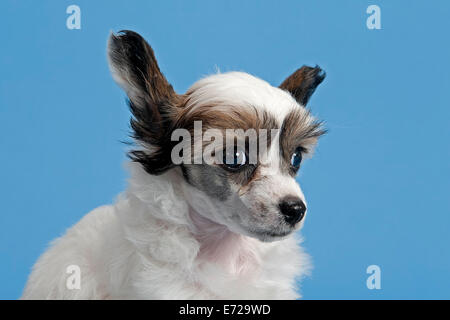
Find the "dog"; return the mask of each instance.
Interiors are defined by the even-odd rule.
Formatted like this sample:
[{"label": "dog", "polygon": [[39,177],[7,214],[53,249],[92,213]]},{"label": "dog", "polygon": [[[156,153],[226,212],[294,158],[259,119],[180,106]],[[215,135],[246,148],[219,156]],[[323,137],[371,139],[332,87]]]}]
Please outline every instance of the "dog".
[{"label": "dog", "polygon": [[[302,66],[277,87],[244,72],[217,73],[199,80],[184,94],[177,94],[161,72],[152,48],[139,34],[127,30],[111,35],[108,41],[108,58],[112,76],[127,94],[132,115],[130,122],[135,146],[128,154],[131,160],[128,164],[130,177],[127,190],[119,196],[113,205],[99,207],[86,215],[60,238],[55,240],[34,266],[21,299],[300,299],[298,280],[310,270],[310,258],[300,247],[301,239],[293,234],[303,226],[307,210],[305,198],[295,178],[303,158],[311,154],[320,136],[326,133],[322,123],[314,118],[306,106],[312,94],[325,77],[322,68]],[[200,133],[213,129],[220,133],[229,129],[254,130],[258,133],[266,132],[256,138],[268,142],[255,163],[248,163],[248,135],[240,149],[235,146],[238,136],[232,136],[233,146],[222,163],[190,163],[190,150],[181,153],[185,160],[180,163],[173,162],[173,150],[180,141],[173,138],[173,133],[180,129],[194,137],[195,125],[201,122]],[[203,136],[199,145],[205,147]]]}]

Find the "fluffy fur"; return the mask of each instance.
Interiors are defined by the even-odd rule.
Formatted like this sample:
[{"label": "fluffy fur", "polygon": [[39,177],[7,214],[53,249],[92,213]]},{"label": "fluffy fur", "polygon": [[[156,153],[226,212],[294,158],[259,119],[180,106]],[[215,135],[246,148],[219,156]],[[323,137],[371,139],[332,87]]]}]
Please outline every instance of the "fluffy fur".
[{"label": "fluffy fur", "polygon": [[[183,196],[183,181],[180,174],[171,171],[159,176],[150,176],[137,164],[130,164],[131,177],[128,191],[120,195],[115,205],[98,208],[88,214],[62,237],[54,241],[50,249],[42,255],[34,267],[22,298],[27,299],[209,299],[213,298],[228,299],[291,299],[300,297],[295,288],[294,277],[303,275],[308,269],[309,260],[297,244],[295,238],[291,237],[281,241],[266,243],[230,232],[225,227],[206,221],[193,212],[189,213],[189,207]],[[81,270],[81,289],[67,290],[66,283],[68,276],[65,269],[70,265],[79,265]]]},{"label": "fluffy fur", "polygon": [[[306,203],[292,172],[287,169],[292,151],[290,147],[302,145],[302,150],[310,150],[323,132],[320,126],[304,107],[311,93],[323,79],[320,69],[304,67],[287,79],[280,88],[272,87],[266,82],[244,73],[236,72],[210,76],[196,83],[183,95],[177,95],[159,70],[152,50],[140,36],[129,31],[112,37],[109,46],[109,58],[114,78],[127,92],[134,117],[131,123],[138,148],[130,154],[132,161],[128,165],[130,176],[127,190],[121,194],[113,205],[97,208],[88,214],[60,238],[55,240],[34,266],[23,294],[22,299],[293,299],[301,297],[295,282],[309,271],[309,259],[299,245],[302,240],[291,233],[301,228],[303,221],[293,226],[287,226],[279,212],[278,201],[285,196],[294,195]],[[175,166],[168,159],[166,149],[171,146],[166,137],[175,127],[192,125],[193,114],[203,118],[206,125],[222,129],[231,123],[261,123],[282,129],[276,140],[294,139],[290,143],[272,144],[264,165],[255,166],[249,174],[236,176],[217,167],[203,165]],[[81,271],[81,289],[67,289],[68,269],[69,265],[78,265]]]}]

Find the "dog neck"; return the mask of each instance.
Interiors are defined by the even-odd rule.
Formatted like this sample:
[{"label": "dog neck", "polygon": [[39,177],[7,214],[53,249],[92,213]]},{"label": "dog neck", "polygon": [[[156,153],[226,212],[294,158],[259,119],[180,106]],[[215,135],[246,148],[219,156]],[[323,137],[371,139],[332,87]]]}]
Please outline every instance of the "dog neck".
[{"label": "dog neck", "polygon": [[[245,274],[256,271],[259,265],[259,242],[255,239],[232,232],[228,228],[205,217],[190,206],[181,189],[185,182],[180,174],[173,170],[159,176],[150,176],[138,164],[129,163],[130,176],[128,191],[148,208],[141,217],[146,221],[141,223],[141,227],[152,225],[156,223],[165,225],[167,229],[179,230],[184,229],[195,240],[197,249],[195,264],[199,265],[212,264],[224,269],[228,274]],[[145,239],[141,239],[139,243],[146,243]],[[143,230],[143,234],[150,235]]]},{"label": "dog neck", "polygon": [[195,238],[199,243],[200,247],[197,258],[200,263],[212,263],[223,267],[228,273],[235,274],[246,274],[254,272],[258,269],[259,263],[256,240],[230,231],[227,227],[202,216],[202,215],[190,208],[189,215],[193,225],[192,231]]}]

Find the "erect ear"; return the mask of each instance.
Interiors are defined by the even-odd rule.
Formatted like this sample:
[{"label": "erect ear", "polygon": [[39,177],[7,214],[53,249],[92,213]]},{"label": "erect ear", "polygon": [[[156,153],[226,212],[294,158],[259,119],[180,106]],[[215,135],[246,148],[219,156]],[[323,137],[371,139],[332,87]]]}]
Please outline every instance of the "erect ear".
[{"label": "erect ear", "polygon": [[154,174],[161,173],[171,167],[170,150],[166,150],[168,146],[168,138],[170,143],[170,130],[174,114],[180,98],[175,92],[160,70],[153,51],[149,44],[137,33],[125,30],[110,36],[108,43],[108,58],[111,71],[115,80],[125,91],[129,98],[129,105],[133,116],[130,122],[133,132],[133,138],[143,146],[143,150],[135,150],[128,153],[131,159],[142,164],[148,172]]},{"label": "erect ear", "polygon": [[283,81],[279,88],[286,90],[292,94],[292,95],[301,105],[306,106],[311,96],[314,92],[318,85],[324,80],[326,74],[319,66],[313,67],[303,66],[297,70],[291,75]]}]

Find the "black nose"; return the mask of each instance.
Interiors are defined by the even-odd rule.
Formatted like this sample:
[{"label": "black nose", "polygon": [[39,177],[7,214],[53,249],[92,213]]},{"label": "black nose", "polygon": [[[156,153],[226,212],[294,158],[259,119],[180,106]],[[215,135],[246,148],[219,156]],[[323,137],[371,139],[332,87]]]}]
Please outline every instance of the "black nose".
[{"label": "black nose", "polygon": [[302,200],[297,197],[290,196],[283,199],[282,200],[279,205],[280,210],[286,222],[292,225],[294,225],[303,219],[306,211],[306,207]]}]

